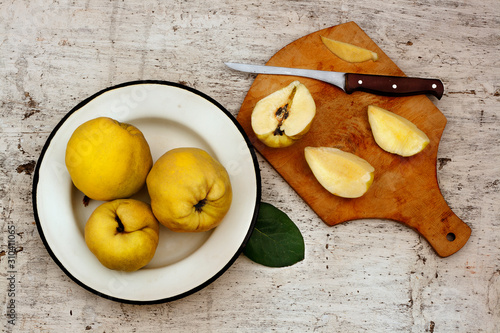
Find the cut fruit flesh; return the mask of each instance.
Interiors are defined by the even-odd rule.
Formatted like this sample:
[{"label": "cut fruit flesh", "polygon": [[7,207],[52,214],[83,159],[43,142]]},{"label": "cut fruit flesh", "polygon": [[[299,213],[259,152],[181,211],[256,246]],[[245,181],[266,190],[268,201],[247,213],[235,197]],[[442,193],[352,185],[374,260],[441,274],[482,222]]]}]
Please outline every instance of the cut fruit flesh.
[{"label": "cut fruit flesh", "polygon": [[354,63],[363,62],[370,60],[376,61],[378,58],[378,54],[374,52],[351,44],[331,39],[321,36],[322,41],[329,50],[340,58],[345,61]]},{"label": "cut fruit flesh", "polygon": [[298,81],[294,81],[287,86],[278,90],[258,101],[252,113],[251,120],[252,129],[258,138],[266,145],[272,147],[284,147],[289,146],[308,132],[316,111],[315,103],[307,87]]},{"label": "cut fruit flesh", "polygon": [[417,126],[407,119],[392,112],[376,106],[370,105],[368,108],[368,118],[375,141],[385,151],[405,157],[411,156],[420,152],[428,145],[430,141],[426,134],[417,127]]},{"label": "cut fruit flesh", "polygon": [[360,197],[367,192],[373,181],[375,169],[365,160],[351,153],[343,151],[339,149],[330,147],[306,147],[304,152],[306,160],[314,176],[323,187],[331,193],[338,196],[346,198],[356,198]]}]

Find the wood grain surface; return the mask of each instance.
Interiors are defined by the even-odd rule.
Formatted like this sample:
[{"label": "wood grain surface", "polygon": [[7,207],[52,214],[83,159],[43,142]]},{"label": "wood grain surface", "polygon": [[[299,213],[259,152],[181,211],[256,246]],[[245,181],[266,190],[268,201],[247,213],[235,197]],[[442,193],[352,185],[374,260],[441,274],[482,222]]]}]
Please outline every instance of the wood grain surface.
[{"label": "wood grain surface", "polygon": [[[0,272],[0,332],[229,332],[327,332],[496,333],[500,331],[500,83],[500,25],[498,0],[403,0],[397,1],[375,0],[252,1],[236,0],[207,1],[101,0],[13,0],[0,2]],[[42,148],[54,127],[77,103],[105,88],[125,82],[143,79],[167,80],[195,88],[215,99],[236,117],[257,76],[231,71],[223,63],[229,61],[264,64],[283,48],[308,34],[353,21],[370,37],[369,45],[383,50],[387,73],[397,65],[402,75],[440,78],[446,87],[442,100],[429,99],[447,120],[437,151],[437,179],[441,193],[451,210],[473,230],[462,250],[442,259],[422,236],[398,221],[368,218],[328,226],[262,155],[258,153],[262,182],[262,200],[282,209],[298,225],[306,244],[305,260],[290,267],[274,269],[255,264],[243,255],[216,281],[193,295],[170,303],[141,306],[110,301],[85,290],[68,277],[50,257],[37,231],[31,203],[33,172]],[[118,273],[111,283],[125,288]]]},{"label": "wood grain surface", "polygon": [[[384,97],[362,92],[347,94],[336,87],[316,80],[282,75],[258,75],[245,98],[237,118],[255,147],[326,223],[330,225],[361,218],[380,218],[398,221],[416,230],[426,238],[440,256],[446,257],[461,249],[470,237],[471,229],[453,213],[441,194],[437,180],[437,153],[440,139],[446,124],[446,118],[426,96],[398,97]],[[402,72],[354,21],[309,34],[291,43],[272,56],[267,65],[276,66],[373,74],[403,76]],[[293,145],[285,148],[270,148],[263,144],[253,132],[251,125],[252,111],[258,101],[273,92],[286,86],[295,79],[304,83],[311,93],[317,106],[316,115],[310,131]],[[304,150],[306,146],[321,147],[334,147],[354,154],[368,161],[375,169],[375,181],[366,194],[359,198],[351,199],[342,198],[331,194],[316,181],[304,157]],[[403,157],[386,152],[379,147],[373,138],[368,121],[367,111],[368,105],[376,105],[400,115],[411,121],[428,135],[431,143],[420,153],[411,157]],[[333,55],[321,41],[321,36],[356,45],[377,52],[379,60],[360,63],[349,63]]]}]

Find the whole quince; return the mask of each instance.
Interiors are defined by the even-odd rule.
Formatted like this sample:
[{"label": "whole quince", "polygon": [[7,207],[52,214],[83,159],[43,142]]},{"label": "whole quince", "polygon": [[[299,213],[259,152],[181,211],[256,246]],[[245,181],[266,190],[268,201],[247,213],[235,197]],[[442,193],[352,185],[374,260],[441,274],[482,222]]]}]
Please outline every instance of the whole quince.
[{"label": "whole quince", "polygon": [[153,212],[159,222],[171,230],[179,232],[198,232],[207,231],[216,227],[220,224],[230,207],[232,200],[232,189],[229,176],[223,165],[202,149],[188,147],[169,150],[155,162],[147,178],[147,186]]},{"label": "whole quince", "polygon": [[149,263],[155,254],[159,239],[159,225],[149,205],[141,201],[133,199],[117,199],[100,205],[93,212],[86,223],[84,233],[86,244],[90,250],[104,266],[110,269],[124,271],[136,271]]},{"label": "whole quince", "polygon": [[65,158],[65,162],[71,178],[75,186],[89,198],[104,201],[129,197],[137,192],[144,186],[147,175],[153,164],[150,148],[142,132],[134,126],[126,123],[122,123],[107,117],[100,117],[85,122],[76,129],[68,141]]}]

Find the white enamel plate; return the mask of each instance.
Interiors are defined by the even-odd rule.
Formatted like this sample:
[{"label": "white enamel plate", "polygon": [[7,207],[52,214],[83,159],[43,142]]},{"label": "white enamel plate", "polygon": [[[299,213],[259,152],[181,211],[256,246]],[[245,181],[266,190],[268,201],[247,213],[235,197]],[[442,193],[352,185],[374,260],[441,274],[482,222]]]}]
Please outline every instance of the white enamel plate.
[{"label": "white enamel plate", "polygon": [[[212,282],[227,270],[240,254],[252,232],[257,217],[260,200],[260,174],[255,153],[242,128],[226,109],[211,98],[191,88],[164,81],[135,81],[115,86],[99,92],[80,103],[63,118],[50,135],[44,146],[36,167],[33,186],[33,203],[36,222],[42,240],[50,255],[66,274],[84,288],[103,297],[121,302],[141,304],[165,302],[181,298],[198,291]],[[99,116],[105,116],[134,125],[142,131],[150,146],[154,162],[168,150],[178,147],[197,147],[205,150],[225,166],[230,176],[233,192],[233,200],[229,211],[220,225],[212,231],[201,233],[175,233],[161,226],[159,244],[153,260],[145,267],[133,273],[119,272],[105,268],[88,249],[84,240],[84,226],[91,213],[101,202],[91,201],[87,207],[83,203],[83,194],[74,187],[64,164],[66,145],[72,133],[80,124]],[[149,202],[146,187],[135,198]]]}]

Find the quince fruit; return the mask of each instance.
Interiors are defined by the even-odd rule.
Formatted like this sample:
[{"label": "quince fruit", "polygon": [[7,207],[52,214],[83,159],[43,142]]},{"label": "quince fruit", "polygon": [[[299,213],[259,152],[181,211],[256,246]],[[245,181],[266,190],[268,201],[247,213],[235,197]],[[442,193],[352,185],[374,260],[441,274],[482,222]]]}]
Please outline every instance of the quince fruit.
[{"label": "quince fruit", "polygon": [[347,43],[331,39],[321,36],[321,40],[330,51],[343,60],[348,62],[355,63],[364,62],[370,60],[374,61],[378,60],[378,53]]},{"label": "quince fruit", "polygon": [[92,199],[105,201],[129,197],[137,192],[144,186],[147,175],[153,164],[150,148],[141,131],[132,125],[126,123],[122,123],[107,117],[100,117],[88,121],[79,126],[74,132],[67,143],[65,162],[71,178],[75,186],[88,197]]},{"label": "quince fruit", "polygon": [[147,186],[151,201],[152,210],[159,222],[171,230],[181,232],[198,232],[207,231],[216,227],[220,224],[230,207],[232,200],[232,189],[228,173],[222,165],[205,151],[201,149],[188,147],[169,150],[155,162],[147,178]]},{"label": "quince fruit", "polygon": [[368,108],[368,117],[374,138],[377,144],[385,151],[405,157],[414,155],[420,152],[429,144],[430,140],[424,132],[417,128],[417,126],[407,119],[392,112],[376,106],[370,105]]},{"label": "quince fruit", "polygon": [[150,262],[154,255],[159,241],[159,225],[149,205],[141,201],[130,199],[117,199],[100,205],[93,212],[86,223],[84,233],[86,244],[90,250],[104,266],[110,269],[124,271],[135,271],[143,267]]},{"label": "quince fruit", "polygon": [[256,103],[251,116],[251,126],[258,139],[262,141],[267,146],[276,148],[289,146],[304,136],[309,130],[313,119],[316,113],[316,106],[314,100],[306,86],[298,81],[292,81],[288,86],[276,91],[260,100]]},{"label": "quince fruit", "polygon": [[374,177],[374,168],[365,160],[353,154],[336,148],[326,147],[305,147],[305,158],[315,177],[322,186],[331,193],[340,197],[349,198],[356,198],[360,197],[367,192],[373,181]]}]

